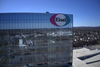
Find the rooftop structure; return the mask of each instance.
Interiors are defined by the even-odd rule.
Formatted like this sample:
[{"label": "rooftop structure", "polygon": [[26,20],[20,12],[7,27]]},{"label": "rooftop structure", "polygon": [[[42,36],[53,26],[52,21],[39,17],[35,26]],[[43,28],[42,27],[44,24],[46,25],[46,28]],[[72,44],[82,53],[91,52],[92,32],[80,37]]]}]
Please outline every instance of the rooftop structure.
[{"label": "rooftop structure", "polygon": [[100,50],[96,49],[97,50],[92,50],[85,48],[80,48],[82,49],[77,49],[73,50],[73,66],[76,67],[100,67]]}]

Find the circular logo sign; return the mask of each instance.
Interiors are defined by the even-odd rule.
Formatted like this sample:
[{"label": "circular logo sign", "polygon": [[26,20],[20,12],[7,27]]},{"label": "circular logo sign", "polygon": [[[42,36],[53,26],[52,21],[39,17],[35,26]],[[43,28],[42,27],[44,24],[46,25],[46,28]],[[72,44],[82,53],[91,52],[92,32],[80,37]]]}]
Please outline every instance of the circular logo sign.
[{"label": "circular logo sign", "polygon": [[51,23],[57,26],[63,26],[67,25],[70,21],[70,19],[67,15],[63,14],[57,14],[53,15],[50,19]]}]

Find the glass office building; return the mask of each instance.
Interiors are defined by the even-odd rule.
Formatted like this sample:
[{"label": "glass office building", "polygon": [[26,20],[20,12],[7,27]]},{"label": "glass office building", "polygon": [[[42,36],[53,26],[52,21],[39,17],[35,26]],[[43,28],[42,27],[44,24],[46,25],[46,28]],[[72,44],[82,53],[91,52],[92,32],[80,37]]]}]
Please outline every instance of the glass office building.
[{"label": "glass office building", "polygon": [[72,62],[72,55],[73,37],[73,15],[71,14],[63,14],[57,13],[59,14],[49,13],[0,13],[0,65],[3,67],[36,67],[51,67],[68,66],[68,63],[71,62]]}]

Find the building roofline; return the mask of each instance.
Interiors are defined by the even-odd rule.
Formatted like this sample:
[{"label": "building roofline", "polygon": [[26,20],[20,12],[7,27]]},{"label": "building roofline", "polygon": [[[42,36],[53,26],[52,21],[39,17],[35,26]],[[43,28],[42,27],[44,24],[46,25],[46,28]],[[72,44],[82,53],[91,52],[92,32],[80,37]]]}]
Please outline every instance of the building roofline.
[{"label": "building roofline", "polygon": [[[3,13],[43,13],[41,12],[1,12],[0,14]],[[51,12],[47,13],[46,12],[43,14],[58,14],[60,13],[49,13]],[[72,14],[66,14],[69,15],[74,15]],[[62,13],[60,14],[65,14],[66,13]]]}]

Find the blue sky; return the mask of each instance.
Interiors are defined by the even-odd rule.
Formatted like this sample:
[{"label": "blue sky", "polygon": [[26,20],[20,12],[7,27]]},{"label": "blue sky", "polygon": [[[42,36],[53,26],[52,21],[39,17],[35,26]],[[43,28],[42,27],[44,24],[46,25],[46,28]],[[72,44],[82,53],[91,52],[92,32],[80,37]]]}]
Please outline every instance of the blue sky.
[{"label": "blue sky", "polygon": [[15,12],[31,12],[35,13],[33,12],[46,13],[44,12],[49,11],[51,13],[60,13],[69,14],[73,14],[73,26],[100,26],[100,0],[0,0],[0,13]]}]

